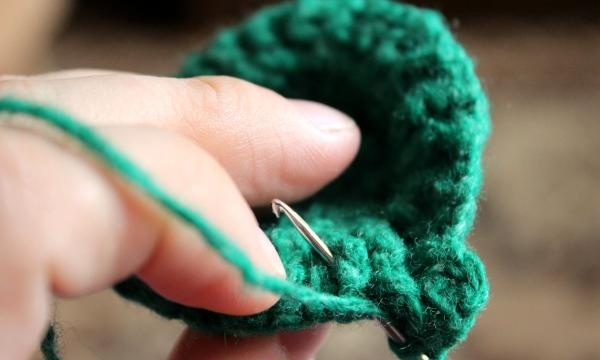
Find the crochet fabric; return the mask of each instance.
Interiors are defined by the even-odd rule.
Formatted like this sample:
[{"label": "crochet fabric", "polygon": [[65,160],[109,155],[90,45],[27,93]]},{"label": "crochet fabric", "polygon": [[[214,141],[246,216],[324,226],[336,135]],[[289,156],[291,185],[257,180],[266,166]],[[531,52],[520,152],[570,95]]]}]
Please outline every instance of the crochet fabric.
[{"label": "crochet fabric", "polygon": [[[188,58],[179,75],[226,74],[242,77],[291,97],[314,99],[341,109],[356,119],[363,133],[363,145],[352,167],[329,187],[296,208],[334,252],[334,265],[326,265],[287,220],[263,220],[262,225],[278,250],[288,274],[287,282],[258,271],[240,249],[204,218],[168,194],[143,171],[91,129],[57,109],[9,98],[0,99],[0,113],[25,113],[68,134],[123,179],[140,190],[177,219],[191,226],[227,261],[236,267],[247,283],[284,296],[269,310],[253,316],[235,317],[174,304],[155,293],[136,277],[115,286],[116,291],[168,318],[180,319],[194,328],[218,334],[240,336],[306,328],[329,321],[346,322],[377,317],[390,321],[406,337],[406,344],[389,343],[392,350],[403,359],[419,358],[422,353],[433,359],[444,359],[449,349],[465,338],[489,295],[482,262],[464,242],[473,222],[482,177],[480,163],[482,150],[489,131],[488,106],[469,57],[454,40],[437,13],[385,0],[302,0],[265,9],[242,26],[222,32],[207,49]],[[57,359],[52,327],[41,348],[48,359]]]},{"label": "crochet fabric", "polygon": [[363,143],[357,159],[348,171],[325,190],[296,208],[333,251],[335,262],[331,267],[321,260],[287,220],[263,220],[262,226],[275,245],[285,266],[290,282],[303,285],[317,291],[303,297],[291,291],[269,310],[254,316],[234,317],[175,304],[159,296],[138,279],[133,278],[115,287],[119,293],[150,308],[165,317],[182,320],[191,327],[212,333],[242,336],[300,329],[330,321],[345,323],[377,316],[390,321],[408,340],[402,345],[390,341],[390,347],[400,358],[409,359],[424,354],[433,359],[443,359],[450,348],[464,339],[488,297],[488,287],[481,261],[465,243],[476,213],[476,200],[482,180],[480,158],[489,130],[488,105],[470,60],[461,46],[457,44],[439,13],[385,0],[302,0],[266,8],[241,26],[222,31],[208,48],[188,57],[179,73],[183,77],[226,73],[270,88],[288,97],[311,99],[339,108],[353,117],[362,129]]}]

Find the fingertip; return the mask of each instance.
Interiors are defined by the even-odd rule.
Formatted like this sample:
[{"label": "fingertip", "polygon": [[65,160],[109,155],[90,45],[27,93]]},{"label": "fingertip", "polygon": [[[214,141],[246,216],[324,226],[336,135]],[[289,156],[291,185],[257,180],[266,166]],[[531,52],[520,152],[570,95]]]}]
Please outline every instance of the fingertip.
[{"label": "fingertip", "polygon": [[258,239],[256,243],[260,246],[258,253],[255,257],[254,261],[259,264],[259,267],[263,269],[267,273],[271,275],[282,279],[286,279],[286,270],[275,247],[271,241],[261,229],[257,226],[257,235]]},{"label": "fingertip", "polygon": [[307,144],[306,168],[304,169],[307,173],[315,175],[314,182],[308,185],[320,187],[331,181],[346,169],[357,155],[360,146],[361,138],[360,130],[355,121],[343,112],[324,104],[311,101],[295,99],[290,101],[304,120],[314,128],[319,136],[313,137],[313,144]]},{"label": "fingertip", "polygon": [[[246,283],[240,270],[223,259],[217,252],[210,249],[189,229],[179,228],[166,239],[157,251],[156,255],[138,271],[138,275],[152,288],[166,298],[189,307],[200,308],[235,316],[252,315],[266,310],[278,302],[280,296],[250,284]],[[285,270],[275,249],[264,233],[257,228],[254,236],[236,237],[237,243],[246,254],[256,269],[272,276],[285,278]],[[246,233],[252,234],[249,228]]]},{"label": "fingertip", "polygon": [[287,201],[295,201],[312,195],[339,176],[351,163],[357,155],[360,146],[361,138],[360,130],[355,121],[341,111],[321,103],[304,100],[294,99],[289,101],[296,113],[299,120],[308,125],[303,127],[305,134],[287,134],[290,138],[281,138],[284,143],[286,158],[282,165],[280,175],[283,185],[276,196]]},{"label": "fingertip", "polygon": [[322,132],[326,135],[335,135],[339,132],[350,132],[352,136],[358,135],[358,128],[353,119],[346,114],[334,108],[324,104],[312,101],[301,99],[289,99],[289,101],[296,109],[301,116],[318,130]]}]

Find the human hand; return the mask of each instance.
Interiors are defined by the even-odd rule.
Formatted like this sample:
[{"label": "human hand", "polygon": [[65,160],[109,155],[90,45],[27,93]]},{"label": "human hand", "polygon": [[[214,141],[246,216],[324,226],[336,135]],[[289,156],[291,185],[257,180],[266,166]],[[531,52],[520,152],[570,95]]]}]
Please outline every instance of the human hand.
[{"label": "human hand", "polygon": [[[311,195],[340,174],[356,155],[360,139],[358,128],[350,119],[337,111],[320,104],[283,98],[271,91],[240,80],[224,77],[177,79],[108,72],[79,70],[29,77],[0,77],[0,96],[11,95],[55,106],[88,123],[141,167],[173,195],[200,212],[246,252],[257,267],[270,274],[285,277],[285,271],[273,246],[258,226],[251,208],[267,205],[275,197],[291,202]],[[137,275],[165,298],[187,305],[235,315],[246,315],[266,310],[278,300],[277,296],[248,288],[234,268],[219,257],[194,231],[174,220],[96,163],[43,136],[14,127],[0,127],[0,293],[0,359],[26,359],[38,345],[48,321],[51,296],[74,297],[83,296],[108,287],[132,274]],[[322,327],[305,331],[244,339],[234,342],[186,331],[172,353],[171,359],[308,359],[313,357],[326,332]]]}]

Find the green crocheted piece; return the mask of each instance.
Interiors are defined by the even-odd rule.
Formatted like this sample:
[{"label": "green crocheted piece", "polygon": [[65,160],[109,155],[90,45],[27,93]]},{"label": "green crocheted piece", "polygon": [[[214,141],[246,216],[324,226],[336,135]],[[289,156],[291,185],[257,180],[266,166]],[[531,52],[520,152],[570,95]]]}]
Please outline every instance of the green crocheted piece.
[{"label": "green crocheted piece", "polygon": [[[204,218],[164,191],[150,177],[92,129],[57,109],[11,98],[0,99],[0,113],[24,113],[53,126],[73,138],[100,161],[175,217],[196,230],[223,258],[237,268],[247,283],[283,296],[270,310],[252,316],[234,317],[179,305],[163,298],[134,277],[114,287],[122,295],[140,303],[169,318],[180,319],[192,327],[217,334],[241,336],[307,328],[326,321],[348,322],[375,317],[388,319],[408,340],[402,345],[390,341],[390,348],[400,357],[407,360],[425,354],[434,359],[443,359],[451,348],[464,339],[487,300],[488,288],[481,262],[465,242],[473,222],[482,179],[480,161],[489,126],[487,103],[468,56],[452,37],[439,14],[384,0],[302,0],[265,9],[243,26],[222,32],[208,49],[188,57],[180,76],[207,74],[231,74],[274,89],[287,96],[314,99],[342,109],[356,119],[363,132],[363,145],[355,162],[345,174],[325,190],[297,207],[316,232],[326,241],[336,257],[333,265],[326,265],[304,241],[287,220],[261,222],[277,249],[288,272],[287,282],[258,271],[242,251]],[[42,348],[48,359],[58,359],[54,343],[54,332],[50,328]]]},{"label": "green crocheted piece", "polygon": [[180,71],[182,77],[215,74],[236,76],[270,88],[288,97],[316,100],[338,108],[352,116],[363,131],[363,143],[357,159],[343,176],[321,192],[296,208],[333,251],[335,262],[331,267],[322,261],[287,220],[262,220],[262,226],[275,245],[285,266],[289,281],[332,296],[321,299],[314,294],[310,297],[285,296],[270,310],[253,316],[235,317],[183,306],[164,299],[139,280],[133,278],[115,287],[120,294],[144,305],[165,317],[182,320],[191,327],[212,333],[245,336],[306,328],[329,321],[345,323],[377,316],[389,320],[408,339],[404,345],[389,342],[392,351],[405,360],[424,354],[433,359],[443,359],[451,348],[464,339],[488,299],[488,287],[482,263],[465,241],[473,223],[482,177],[480,159],[489,131],[488,105],[468,55],[453,38],[439,13],[385,0],[301,0],[266,8],[241,26],[222,31],[207,48],[189,56]]}]

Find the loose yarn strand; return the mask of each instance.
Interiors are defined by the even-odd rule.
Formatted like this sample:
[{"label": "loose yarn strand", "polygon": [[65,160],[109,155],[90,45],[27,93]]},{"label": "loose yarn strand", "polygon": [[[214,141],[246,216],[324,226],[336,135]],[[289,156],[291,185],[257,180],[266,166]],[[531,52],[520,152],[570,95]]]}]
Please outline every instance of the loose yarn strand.
[{"label": "loose yarn strand", "polygon": [[[247,283],[279,295],[289,296],[306,304],[311,303],[322,303],[334,308],[341,308],[348,312],[358,311],[373,316],[383,316],[382,311],[374,304],[367,300],[359,298],[341,297],[316,291],[308,287],[271,276],[255,268],[247,256],[225,235],[196,211],[189,208],[173,197],[162,188],[146,173],[91,128],[67,114],[55,108],[11,97],[0,98],[0,113],[22,114],[31,116],[35,119],[40,120],[76,140],[118,175],[140,190],[151,199],[164,208],[169,214],[193,227],[222,258],[236,267],[240,272]],[[51,327],[46,338],[53,340],[55,335]],[[56,353],[50,352],[47,360],[58,359]]]}]

